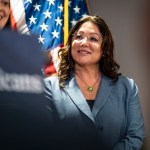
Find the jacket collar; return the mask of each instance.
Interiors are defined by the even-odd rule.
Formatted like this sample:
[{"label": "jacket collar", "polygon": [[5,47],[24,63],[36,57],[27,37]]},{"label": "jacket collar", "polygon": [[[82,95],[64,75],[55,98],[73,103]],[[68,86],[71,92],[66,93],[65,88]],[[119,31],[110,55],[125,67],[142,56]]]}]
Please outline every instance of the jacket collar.
[{"label": "jacket collar", "polygon": [[101,83],[99,89],[99,91],[96,97],[92,112],[91,111],[81,91],[80,90],[80,89],[75,78],[75,76],[76,75],[72,74],[70,80],[68,80],[65,88],[64,89],[70,97],[71,99],[80,110],[86,115],[94,122],[96,121],[94,119],[103,106],[107,100],[109,95],[110,95],[111,87],[110,82],[112,81],[109,78],[103,75],[102,75],[101,79]]},{"label": "jacket collar", "polygon": [[109,96],[110,96],[111,91],[113,87],[111,84],[111,79],[102,74],[100,86],[96,97],[94,105],[92,111],[92,113],[94,117],[95,118],[98,113],[102,108],[107,101]]}]

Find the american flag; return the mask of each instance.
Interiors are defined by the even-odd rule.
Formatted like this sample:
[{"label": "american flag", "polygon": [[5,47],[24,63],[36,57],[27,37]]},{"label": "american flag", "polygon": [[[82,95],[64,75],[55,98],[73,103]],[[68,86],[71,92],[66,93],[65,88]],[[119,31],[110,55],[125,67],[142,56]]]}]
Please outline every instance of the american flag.
[{"label": "american flag", "polygon": [[[48,51],[51,53],[52,59],[52,65],[54,65],[53,71],[58,68],[59,62],[57,56],[58,49],[64,45],[64,40],[65,24],[67,21],[68,25],[68,31],[70,30],[72,26],[76,23],[77,20],[89,14],[88,4],[87,0],[56,0],[10,0],[11,4],[12,15],[11,16],[12,24],[12,28],[13,28],[24,34],[33,34],[37,35],[39,43],[41,43],[42,47],[41,48],[42,51]],[[66,12],[66,8],[68,9],[68,13],[64,13]],[[67,14],[67,20],[63,19],[65,18]],[[67,7],[64,6],[67,4]]]}]

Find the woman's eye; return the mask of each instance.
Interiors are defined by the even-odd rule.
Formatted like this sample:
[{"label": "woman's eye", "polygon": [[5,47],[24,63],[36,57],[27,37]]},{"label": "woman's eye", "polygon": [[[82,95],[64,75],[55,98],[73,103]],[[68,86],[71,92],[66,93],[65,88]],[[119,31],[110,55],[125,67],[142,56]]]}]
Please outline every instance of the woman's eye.
[{"label": "woman's eye", "polygon": [[9,7],[10,5],[10,3],[6,1],[2,1],[2,4],[5,6]]},{"label": "woman's eye", "polygon": [[76,39],[83,39],[83,36],[81,35],[76,35]]},{"label": "woman's eye", "polygon": [[99,40],[97,38],[93,37],[91,37],[90,40],[91,41],[97,42]]}]

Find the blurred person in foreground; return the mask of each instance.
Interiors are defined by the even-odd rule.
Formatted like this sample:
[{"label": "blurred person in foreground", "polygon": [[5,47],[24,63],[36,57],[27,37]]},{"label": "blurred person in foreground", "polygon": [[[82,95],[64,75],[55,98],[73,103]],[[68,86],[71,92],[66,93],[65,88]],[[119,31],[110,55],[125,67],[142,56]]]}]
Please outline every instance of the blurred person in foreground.
[{"label": "blurred person in foreground", "polygon": [[88,16],[78,21],[75,26],[71,29],[66,46],[59,51],[60,63],[59,71],[57,76],[51,76],[44,79],[46,87],[45,91],[45,95],[49,109],[51,109],[53,113],[58,115],[54,118],[58,121],[58,130],[60,134],[58,139],[62,138],[61,142],[67,143],[66,149],[91,149],[114,150],[140,150],[142,146],[145,135],[144,130],[144,122],[138,94],[138,89],[133,79],[130,79],[118,73],[120,67],[114,59],[114,42],[109,28],[104,20],[98,16]]},{"label": "blurred person in foreground", "polygon": [[[0,30],[0,140],[1,138],[0,147],[1,150],[38,150],[36,149],[46,150],[53,149],[54,141],[56,134],[55,130],[55,126],[52,120],[51,111],[44,102],[44,98],[43,94],[44,90],[43,83],[43,76],[41,70],[43,63],[43,58],[37,38],[33,36],[22,35],[18,33],[11,30]],[[54,150],[56,150],[57,145],[56,144]],[[55,133],[53,136],[53,132]]]}]

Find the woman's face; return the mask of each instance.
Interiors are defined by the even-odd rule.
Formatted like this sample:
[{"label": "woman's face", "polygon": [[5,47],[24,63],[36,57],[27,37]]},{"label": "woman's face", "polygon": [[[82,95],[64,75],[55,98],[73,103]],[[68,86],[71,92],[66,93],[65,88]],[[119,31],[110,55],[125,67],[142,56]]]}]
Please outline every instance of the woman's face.
[{"label": "woman's face", "polygon": [[10,13],[10,0],[0,0],[0,29],[2,29],[6,24],[8,20]]},{"label": "woman's face", "polygon": [[102,55],[102,51],[101,47],[102,41],[102,36],[97,26],[91,22],[85,22],[85,24],[84,22],[75,34],[74,34],[71,47],[72,51],[71,49],[72,56],[76,64],[77,65],[81,65],[79,66],[86,65],[98,65],[100,58],[101,60]]}]

